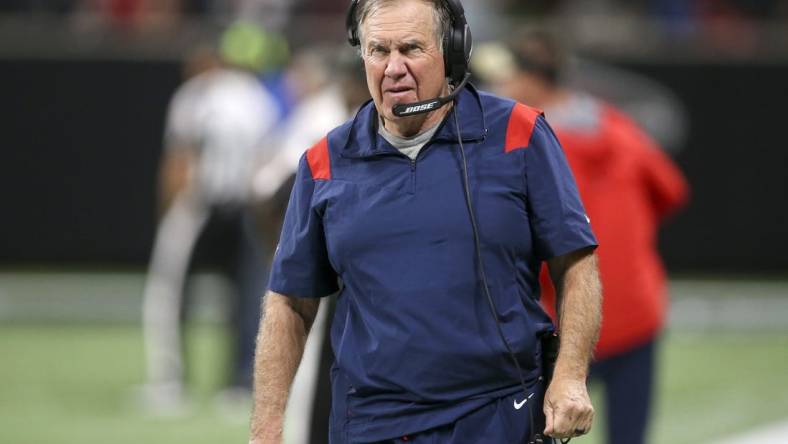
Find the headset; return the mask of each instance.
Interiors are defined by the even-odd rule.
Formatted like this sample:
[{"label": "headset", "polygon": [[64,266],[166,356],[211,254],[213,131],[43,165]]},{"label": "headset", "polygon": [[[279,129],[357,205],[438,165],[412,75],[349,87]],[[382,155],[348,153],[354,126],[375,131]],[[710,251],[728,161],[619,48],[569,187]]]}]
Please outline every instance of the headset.
[{"label": "headset", "polygon": [[[452,93],[446,96],[436,98],[413,103],[401,104],[394,106],[393,112],[396,116],[401,117],[430,112],[452,101],[466,84],[470,78],[468,66],[473,47],[473,42],[470,28],[467,22],[462,4],[457,0],[443,0],[444,4],[448,7],[451,18],[451,28],[442,35],[444,65],[446,76],[453,87]],[[357,47],[361,45],[358,29],[359,24],[356,17],[358,6],[361,0],[352,0],[348,9],[346,20],[347,39],[351,46]]]}]

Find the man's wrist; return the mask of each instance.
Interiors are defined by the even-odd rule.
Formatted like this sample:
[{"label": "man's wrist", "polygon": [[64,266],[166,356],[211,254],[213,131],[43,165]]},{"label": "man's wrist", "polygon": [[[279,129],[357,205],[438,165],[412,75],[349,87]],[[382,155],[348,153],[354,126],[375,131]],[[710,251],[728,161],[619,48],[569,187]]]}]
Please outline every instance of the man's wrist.
[{"label": "man's wrist", "polygon": [[588,376],[588,364],[573,363],[569,363],[559,358],[553,373],[553,379],[558,379],[582,381],[585,382]]}]

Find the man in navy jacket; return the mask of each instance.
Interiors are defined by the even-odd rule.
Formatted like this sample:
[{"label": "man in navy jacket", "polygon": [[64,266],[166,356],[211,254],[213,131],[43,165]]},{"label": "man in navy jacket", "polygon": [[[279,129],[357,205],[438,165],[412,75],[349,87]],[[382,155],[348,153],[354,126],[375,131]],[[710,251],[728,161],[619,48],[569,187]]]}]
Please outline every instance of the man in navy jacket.
[{"label": "man in navy jacket", "polygon": [[[560,146],[540,111],[469,87],[458,89],[449,106],[425,106],[431,111],[399,118],[392,108],[451,94],[445,33],[457,24],[457,2],[422,0],[368,0],[354,11],[371,100],[350,121],[332,131],[302,156],[273,266],[258,344],[251,443],[281,443],[282,421],[289,388],[321,298],[339,292],[331,337],[336,360],[331,372],[332,388],[331,442],[439,442],[444,443],[529,442],[537,433],[564,439],[589,432],[594,415],[586,387],[588,364],[599,329],[601,293],[593,250],[597,245]],[[540,339],[555,329],[539,303],[538,269],[545,260],[560,291],[561,347],[552,380],[545,393]]]}]

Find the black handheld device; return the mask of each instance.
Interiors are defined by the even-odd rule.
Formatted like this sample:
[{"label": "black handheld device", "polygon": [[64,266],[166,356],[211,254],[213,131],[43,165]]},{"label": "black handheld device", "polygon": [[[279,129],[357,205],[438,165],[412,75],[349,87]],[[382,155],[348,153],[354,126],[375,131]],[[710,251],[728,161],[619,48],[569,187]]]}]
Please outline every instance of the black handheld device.
[{"label": "black handheld device", "polygon": [[542,359],[542,372],[545,382],[545,387],[547,387],[551,381],[559,351],[560,342],[560,338],[557,332],[551,332],[541,337]]},{"label": "black handheld device", "polygon": [[[552,379],[560,347],[560,338],[559,333],[554,331],[544,335],[540,338],[541,348],[542,377],[544,378],[544,386],[543,397]],[[538,434],[534,442],[537,444],[547,444],[551,442],[559,442],[562,444],[568,444],[571,438],[557,440]]]}]

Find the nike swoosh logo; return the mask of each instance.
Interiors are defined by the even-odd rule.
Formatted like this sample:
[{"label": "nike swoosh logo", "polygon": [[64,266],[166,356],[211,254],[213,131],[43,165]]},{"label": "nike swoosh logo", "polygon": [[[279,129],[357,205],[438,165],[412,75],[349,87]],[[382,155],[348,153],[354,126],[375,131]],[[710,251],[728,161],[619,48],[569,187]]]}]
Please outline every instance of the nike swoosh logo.
[{"label": "nike swoosh logo", "polygon": [[514,408],[517,410],[521,409],[526,403],[526,402],[534,396],[534,393],[532,393],[529,395],[524,399],[520,402],[518,403],[516,399],[513,401],[514,405]]}]

